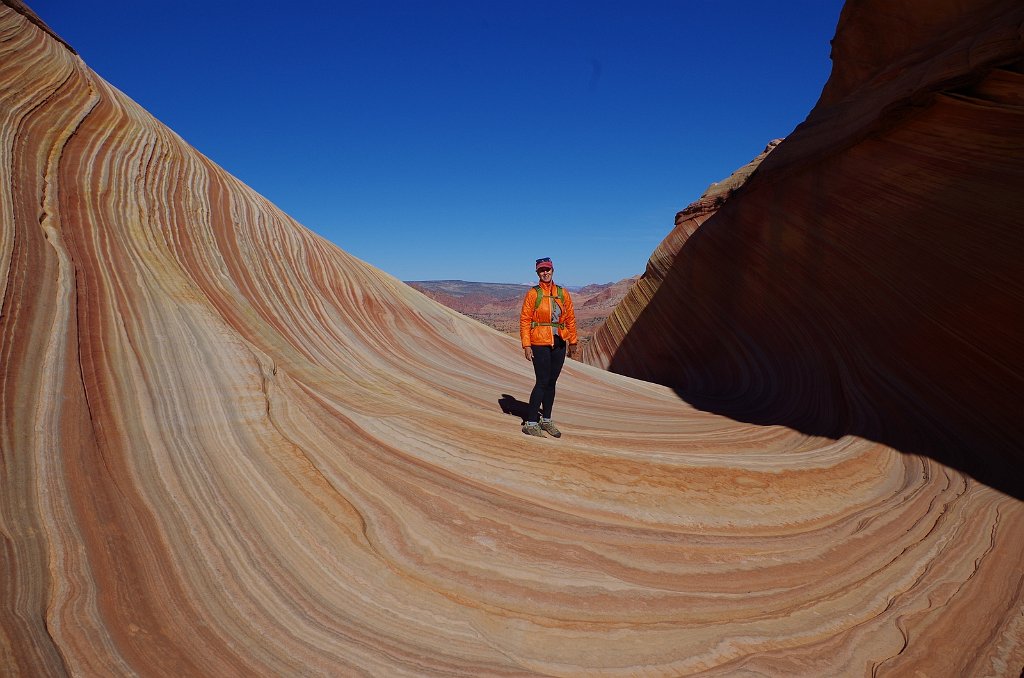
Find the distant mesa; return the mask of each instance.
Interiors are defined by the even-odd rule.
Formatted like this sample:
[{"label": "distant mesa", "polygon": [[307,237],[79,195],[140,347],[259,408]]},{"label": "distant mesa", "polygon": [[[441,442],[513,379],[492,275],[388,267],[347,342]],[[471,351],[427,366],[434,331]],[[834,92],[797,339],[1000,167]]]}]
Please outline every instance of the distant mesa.
[{"label": "distant mesa", "polygon": [[[311,233],[201,154],[91,70],[19,1],[0,0],[0,673],[5,676],[575,676],[1017,676],[1024,665],[1024,495],[1021,491],[1024,204],[1022,3],[861,0],[845,7],[833,45],[834,73],[809,118],[741,181],[718,184],[682,219],[594,339],[593,365],[571,361],[558,383],[559,439],[526,439],[518,425],[534,376],[516,341],[450,309]],[[431,292],[488,313],[506,313],[521,292],[448,282]],[[631,282],[579,290],[580,309],[603,314]]]}]

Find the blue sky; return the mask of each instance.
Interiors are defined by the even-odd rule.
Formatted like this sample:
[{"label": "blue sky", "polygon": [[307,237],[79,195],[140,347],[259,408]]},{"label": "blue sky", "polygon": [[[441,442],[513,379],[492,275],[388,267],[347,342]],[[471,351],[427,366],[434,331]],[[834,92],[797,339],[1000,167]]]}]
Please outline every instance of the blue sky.
[{"label": "blue sky", "polygon": [[614,281],[642,272],[652,251],[673,226],[674,215],[705,190],[759,153],[770,139],[788,135],[813,107],[830,72],[829,49],[842,4],[839,0],[631,1],[608,2],[408,0],[293,2],[164,0],[28,0],[29,6],[76,50],[94,71],[135,100],[192,145],[299,221],[354,255],[404,280],[457,279],[492,282],[531,282],[533,259],[553,256],[558,282],[570,285]]}]

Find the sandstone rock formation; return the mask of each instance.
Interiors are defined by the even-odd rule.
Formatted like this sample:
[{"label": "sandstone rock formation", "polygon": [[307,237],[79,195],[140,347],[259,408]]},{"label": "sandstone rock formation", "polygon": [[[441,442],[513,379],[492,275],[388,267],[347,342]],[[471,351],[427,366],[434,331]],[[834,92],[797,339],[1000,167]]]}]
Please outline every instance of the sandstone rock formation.
[{"label": "sandstone rock formation", "polygon": [[583,287],[574,293],[575,309],[580,340],[580,346],[584,349],[592,340],[595,332],[615,310],[625,297],[634,287],[640,276],[633,276],[616,282],[592,284]]},{"label": "sandstone rock formation", "polygon": [[[823,437],[781,426],[744,423],[690,407],[667,388],[573,363],[562,378],[557,414],[567,435],[559,441],[526,439],[497,401],[526,397],[533,377],[514,340],[458,315],[310,233],[194,150],[91,71],[17,1],[0,3],[0,604],[0,673],[6,676],[465,676],[898,675],[961,676],[1014,675],[1024,663],[1021,571],[1023,504],[929,458],[859,436]],[[995,169],[968,186],[982,192],[957,215],[978,214],[1003,175]],[[756,352],[731,364],[766,389]],[[818,201],[842,212],[864,198],[856,193]],[[975,261],[975,235],[963,234],[963,265]],[[1003,268],[978,285],[1016,285]],[[864,265],[859,281],[871,284],[879,269]],[[978,319],[1007,310],[981,304]],[[813,246],[783,239],[777,247]]]},{"label": "sandstone rock formation", "polygon": [[[674,227],[650,257],[645,271],[603,322],[593,329],[593,338],[584,349],[582,359],[586,362],[608,368],[615,353],[641,311],[647,307],[664,280],[684,243],[703,223],[720,209],[725,203],[749,178],[764,159],[781,143],[781,138],[771,141],[759,155],[722,181],[711,184],[698,200],[676,214]],[[627,370],[617,363],[614,369]]]},{"label": "sandstone rock formation", "polygon": [[1016,497],[1024,499],[1024,370],[1024,189],[1024,6],[1017,2],[885,2],[866,0],[845,7],[834,44],[834,72],[810,117],[772,152],[747,182],[671,256],[651,258],[661,284],[647,296],[630,298],[599,331],[587,360],[621,373],[671,386],[689,403],[748,422],[787,425],[811,434],[837,438],[850,433],[883,442],[904,452],[930,456]]}]

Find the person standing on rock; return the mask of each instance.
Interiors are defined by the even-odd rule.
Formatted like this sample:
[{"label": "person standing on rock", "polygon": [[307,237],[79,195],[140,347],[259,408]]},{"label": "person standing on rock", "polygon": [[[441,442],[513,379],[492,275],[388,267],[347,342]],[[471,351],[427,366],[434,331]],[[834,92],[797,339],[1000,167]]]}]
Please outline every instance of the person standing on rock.
[{"label": "person standing on rock", "polygon": [[531,394],[525,423],[522,428],[524,434],[543,437],[545,432],[557,438],[562,435],[551,419],[555,392],[555,385],[563,365],[568,347],[569,357],[576,358],[578,338],[573,303],[569,291],[553,283],[553,263],[549,257],[537,259],[535,269],[540,282],[525,294],[520,317],[520,335],[526,359],[532,362],[536,378],[536,382]]}]

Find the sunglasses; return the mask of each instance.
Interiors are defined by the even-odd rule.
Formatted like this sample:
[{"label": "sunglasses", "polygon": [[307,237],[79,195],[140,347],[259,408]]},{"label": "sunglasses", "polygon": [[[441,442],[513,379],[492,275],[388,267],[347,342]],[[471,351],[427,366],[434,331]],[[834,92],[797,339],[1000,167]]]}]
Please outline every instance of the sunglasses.
[{"label": "sunglasses", "polygon": [[550,268],[541,268],[536,270],[539,273],[549,273],[553,270]]}]

